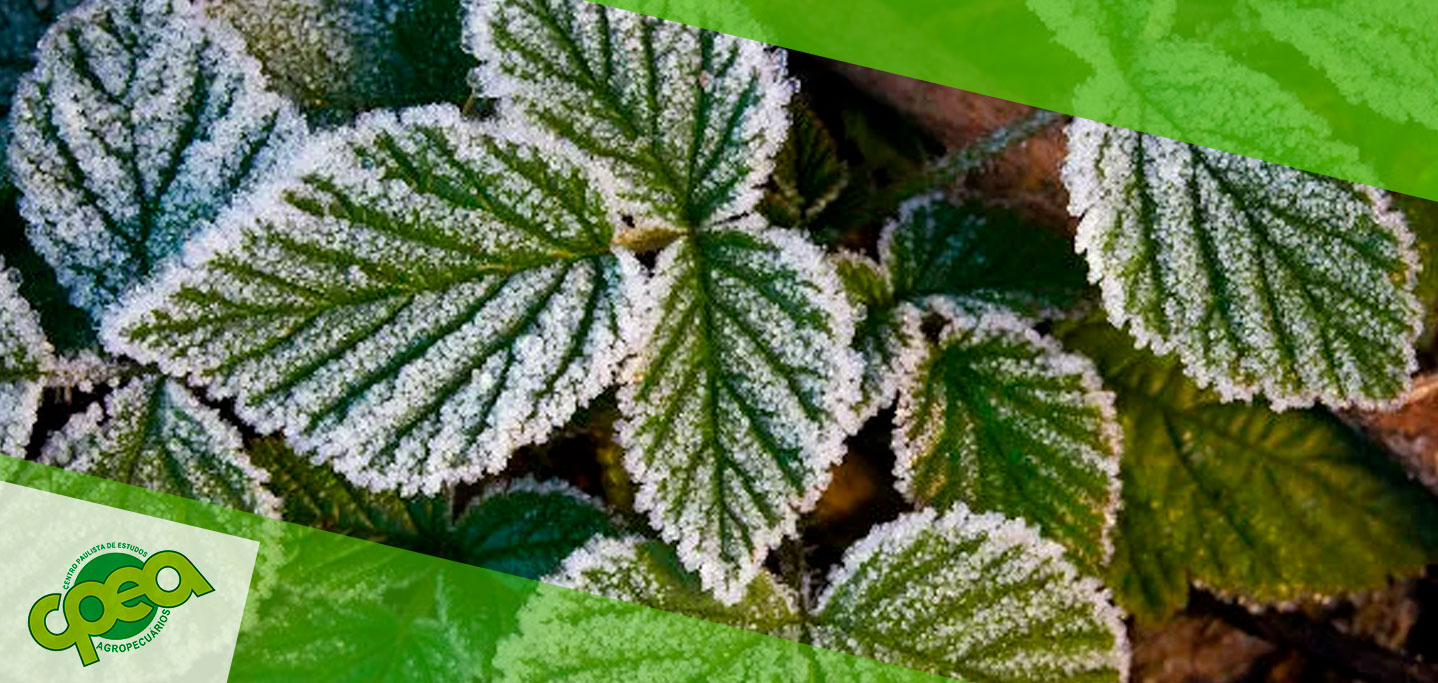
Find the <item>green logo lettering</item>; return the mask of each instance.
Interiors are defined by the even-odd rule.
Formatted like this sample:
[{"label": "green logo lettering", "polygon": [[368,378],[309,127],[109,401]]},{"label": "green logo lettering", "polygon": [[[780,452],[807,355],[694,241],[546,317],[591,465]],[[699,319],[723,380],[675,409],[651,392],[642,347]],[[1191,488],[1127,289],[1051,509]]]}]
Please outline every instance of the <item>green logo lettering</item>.
[{"label": "green logo lettering", "polygon": [[[47,650],[62,651],[75,647],[84,667],[96,663],[99,658],[94,640],[127,640],[145,632],[144,639],[105,651],[125,651],[149,642],[163,627],[169,610],[183,605],[193,596],[202,596],[213,592],[214,588],[188,558],[175,551],[156,552],[143,562],[135,555],[118,551],[89,557],[66,592],[45,595],[35,602],[28,614],[29,631],[36,643]],[[169,590],[160,586],[160,574],[168,569],[178,574],[178,582]],[[63,615],[65,628],[54,633],[46,623],[49,616],[58,611]],[[162,615],[160,622],[152,624],[158,610]]]}]

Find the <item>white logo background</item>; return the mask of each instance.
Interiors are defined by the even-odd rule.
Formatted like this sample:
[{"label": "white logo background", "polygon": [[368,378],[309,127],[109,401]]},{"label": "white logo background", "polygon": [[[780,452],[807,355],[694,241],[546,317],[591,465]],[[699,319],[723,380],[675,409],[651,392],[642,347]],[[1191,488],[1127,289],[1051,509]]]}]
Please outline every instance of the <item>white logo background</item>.
[{"label": "white logo background", "polygon": [[[0,663],[0,680],[21,682],[88,681],[115,683],[177,681],[207,683],[227,680],[259,546],[258,542],[11,484],[0,482]],[[45,650],[32,639],[27,626],[30,607],[46,593],[63,593],[66,573],[82,553],[99,543],[129,542],[152,554],[167,549],[185,554],[216,590],[212,593],[192,598],[172,611],[162,631],[146,646],[122,653],[99,652],[99,662],[84,668],[74,648],[60,652]]]}]

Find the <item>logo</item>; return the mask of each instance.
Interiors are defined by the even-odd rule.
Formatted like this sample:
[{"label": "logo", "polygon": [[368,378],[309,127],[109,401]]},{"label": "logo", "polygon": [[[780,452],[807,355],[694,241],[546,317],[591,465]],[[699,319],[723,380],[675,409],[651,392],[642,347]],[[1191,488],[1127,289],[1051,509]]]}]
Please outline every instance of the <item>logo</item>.
[{"label": "logo", "polygon": [[[214,592],[212,585],[185,555],[168,550],[151,554],[128,543],[108,542],[92,547],[75,560],[65,578],[64,592],[45,595],[34,603],[28,614],[29,631],[36,643],[47,650],[62,651],[75,648],[84,667],[99,662],[99,652],[122,653],[147,645],[162,633],[174,609],[197,597]],[[63,630],[51,631],[52,615],[58,612],[63,619]]]}]

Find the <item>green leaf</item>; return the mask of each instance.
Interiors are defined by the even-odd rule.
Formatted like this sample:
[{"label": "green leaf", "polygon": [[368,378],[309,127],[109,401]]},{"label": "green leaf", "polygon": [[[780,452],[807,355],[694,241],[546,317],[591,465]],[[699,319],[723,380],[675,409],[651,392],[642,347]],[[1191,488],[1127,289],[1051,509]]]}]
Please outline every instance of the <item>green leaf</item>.
[{"label": "green leaf", "polygon": [[45,374],[53,362],[52,351],[40,326],[39,318],[20,293],[20,285],[13,272],[7,269],[4,261],[0,258],[0,456],[23,457],[39,407]]},{"label": "green leaf", "polygon": [[155,374],[145,374],[129,380],[84,412],[75,415],[44,444],[42,460],[50,464],[136,486],[277,518],[281,503],[262,486],[269,474],[251,463],[242,448],[240,433],[217,412],[201,404],[182,384]]},{"label": "green leaf", "polygon": [[[274,639],[264,640],[274,655],[237,663],[237,675],[247,680],[289,681],[306,675],[323,679],[333,675],[333,657],[345,657],[345,669],[383,680],[467,680],[477,676],[484,680],[497,638],[511,630],[515,612],[534,585],[490,575],[479,578],[453,562],[415,562],[403,555],[369,551],[351,544],[335,544],[337,552],[326,553],[315,538],[282,571],[306,576],[306,593],[297,594],[284,585],[255,609],[258,627],[246,630],[263,639],[271,627],[284,634],[282,650]],[[265,439],[252,450],[255,461],[271,470],[270,488],[285,497],[285,520],[532,579],[554,572],[566,557],[597,535],[614,532],[611,521],[598,502],[564,484],[526,480],[495,484],[480,492],[456,519],[450,496],[403,498],[392,492],[374,492],[356,488],[325,467],[306,462],[277,439]],[[393,648],[355,647],[379,641],[395,643]],[[316,600],[324,600],[328,608],[318,611],[308,607]],[[490,587],[476,594],[475,584]]]},{"label": "green leaf", "polygon": [[1379,191],[1269,163],[1082,120],[1070,127],[1070,155],[1063,172],[1073,214],[1082,217],[1077,242],[1103,292],[1105,306],[1116,325],[1127,325],[1140,344],[1162,353],[1176,352],[1191,376],[1228,399],[1244,399],[1262,394],[1278,409],[1309,406],[1317,400],[1336,406],[1373,406],[1399,397],[1416,365],[1413,344],[1423,316],[1413,291],[1418,265],[1402,215],[1388,209],[1386,197]]},{"label": "green leaf", "polygon": [[738,600],[770,548],[794,532],[798,514],[813,505],[845,451],[841,440],[854,428],[851,407],[858,390],[859,359],[846,347],[853,331],[852,311],[842,295],[839,281],[821,251],[792,231],[707,230],[673,243],[660,254],[642,306],[638,351],[619,397],[624,418],[617,426],[627,468],[639,486],[635,508],[646,512],[665,539],[677,545],[680,557],[724,601]]},{"label": "green leaf", "polygon": [[959,502],[979,511],[994,511],[1029,521],[1067,549],[1077,566],[1088,572],[1100,572],[1113,550],[1108,533],[1115,517],[1119,493],[1119,457],[1122,450],[1121,429],[1115,418],[1112,394],[1104,390],[1092,364],[1083,357],[1064,353],[1056,342],[1035,333],[1027,323],[1002,312],[974,318],[953,310],[937,344],[927,345],[921,361],[902,379],[893,435],[898,487],[906,496],[945,510]]},{"label": "green leaf", "polygon": [[851,299],[866,309],[854,342],[865,358],[864,397],[859,414],[867,418],[893,402],[900,375],[913,369],[921,350],[920,320],[934,298],[942,298],[954,306],[976,313],[997,308],[1038,316],[1075,304],[1086,289],[1082,264],[1062,237],[1002,213],[949,203],[937,193],[909,199],[885,227],[879,241],[879,264],[853,254],[839,257],[839,270]]},{"label": "green leaf", "polygon": [[[739,601],[729,605],[713,599],[665,546],[636,539],[596,541],[572,556],[550,581],[575,589],[736,627],[721,631],[694,621],[661,618],[635,606],[556,590],[540,590],[520,612],[518,633],[501,643],[495,666],[514,680],[546,680],[579,672],[594,681],[631,680],[636,667],[658,679],[701,671],[706,681],[931,680],[913,669],[978,683],[1038,681],[1121,681],[1128,662],[1123,620],[1097,581],[1078,576],[1057,545],[1040,539],[1031,528],[995,515],[973,515],[961,506],[943,515],[927,509],[879,527],[847,553],[816,600],[801,600],[766,571],[759,575]],[[807,647],[783,648],[739,629],[761,632],[904,667],[898,668]],[[556,651],[551,642],[585,643]],[[570,632],[587,634],[583,639],[556,637]]]},{"label": "green leaf", "polygon": [[229,21],[243,35],[251,52],[261,61],[275,88],[324,121],[343,121],[365,110],[442,102],[462,105],[471,92],[466,76],[476,62],[463,51],[460,0],[403,0],[384,2],[354,2],[350,0],[226,0],[205,5],[209,14]]},{"label": "green leaf", "polygon": [[1383,587],[1390,577],[1418,574],[1438,556],[1438,505],[1389,458],[1330,415],[1315,411],[1272,412],[1262,403],[1226,403],[1214,391],[1202,390],[1182,375],[1177,362],[1134,349],[1122,333],[1109,325],[1089,323],[1062,334],[1066,344],[1094,358],[1107,385],[1117,393],[1117,408],[1125,430],[1123,498],[1110,581],[1122,604],[1146,622],[1159,620],[1184,606],[1191,583],[1254,602],[1280,602]]},{"label": "green leaf", "polygon": [[[1176,31],[1187,23],[1175,20],[1175,14],[1186,8],[1178,3],[1116,3],[1103,0],[1027,0],[1028,7],[1053,31],[1055,41],[1089,64],[1094,75],[1073,90],[1072,111],[1110,111],[1113,121],[1127,127],[1177,139],[1196,140],[1213,149],[1241,149],[1253,157],[1290,160],[1295,167],[1322,168],[1338,176],[1373,175],[1360,157],[1359,148],[1343,140],[1333,126],[1279,80],[1228,53],[1219,41],[1225,29],[1206,19],[1201,22],[1210,34],[1199,41]],[[1256,115],[1270,125],[1251,125]],[[1249,48],[1248,41],[1234,47],[1235,51]]]},{"label": "green leaf", "polygon": [[848,165],[839,157],[836,143],[823,124],[807,105],[797,101],[791,107],[794,121],[787,140],[776,156],[771,188],[766,193],[758,209],[772,224],[793,227],[813,227],[815,219],[843,192],[848,183]]},{"label": "green leaf", "polygon": [[353,486],[331,470],[305,461],[278,439],[261,440],[251,450],[252,461],[271,472],[267,487],[284,499],[283,520],[537,580],[557,569],[566,556],[597,535],[614,533],[613,523],[598,501],[565,484],[524,479],[490,485],[469,502],[458,516],[453,513],[454,503],[449,496],[403,497],[391,491],[375,492]]},{"label": "green leaf", "polygon": [[896,300],[918,301],[931,296],[943,296],[970,310],[1001,308],[1027,314],[1037,314],[1073,305],[1085,291],[1083,263],[1073,255],[1067,241],[1057,233],[1025,223],[1009,214],[950,203],[938,195],[926,195],[906,201],[880,237],[880,261],[889,278]]},{"label": "green leaf", "polygon": [[482,61],[476,76],[485,95],[501,98],[500,114],[555,135],[561,148],[583,160],[619,215],[633,218],[636,229],[683,229],[726,222],[750,211],[756,205],[788,127],[787,104],[795,87],[784,75],[784,54],[758,43],[577,0],[468,0],[466,26],[471,52]]},{"label": "green leaf", "polygon": [[[494,664],[506,682],[571,678],[594,681],[675,680],[697,677],[716,682],[812,680],[810,661],[800,647],[751,632],[797,637],[802,619],[793,594],[765,571],[749,584],[738,603],[725,605],[703,590],[698,577],[686,571],[671,549],[657,542],[629,539],[598,539],[567,560],[561,572],[545,581],[577,590],[539,589],[519,613],[517,633],[500,642]],[[682,619],[652,613],[640,604],[699,618]],[[588,593],[615,599],[607,601]],[[718,628],[715,623],[735,628]]]},{"label": "green leaf", "polygon": [[814,604],[814,644],[894,664],[976,683],[1124,681],[1127,677],[1128,647],[1122,614],[1109,603],[1108,591],[1096,579],[1080,577],[1057,544],[1043,539],[1031,527],[995,514],[974,514],[960,504],[944,514],[925,509],[880,526],[849,550],[830,576],[828,586]]},{"label": "green leaf", "polygon": [[61,17],[40,42],[37,67],[20,83],[11,115],[13,131],[9,154],[31,243],[55,268],[72,301],[96,319],[179,253],[188,238],[206,228],[222,209],[281,161],[290,145],[305,134],[304,121],[281,98],[267,91],[257,63],[245,54],[240,39],[225,27],[199,17],[169,0],[95,0]]},{"label": "green leaf", "polygon": [[283,428],[294,446],[365,486],[427,492],[502,469],[515,448],[542,440],[613,382],[626,349],[619,334],[629,311],[624,287],[638,263],[610,252],[611,230],[602,201],[577,168],[549,163],[536,151],[505,140],[505,130],[464,120],[456,108],[447,105],[365,116],[354,126],[315,141],[292,175],[255,197],[206,240],[207,250],[192,265],[168,274],[153,295],[132,304],[104,328],[107,343],[177,374],[208,383],[213,397],[238,397],[238,414],[265,432]]},{"label": "green leaf", "polygon": [[851,301],[863,309],[863,315],[855,330],[852,346],[862,356],[861,396],[856,413],[862,418],[870,417],[893,403],[901,377],[912,371],[921,357],[925,343],[922,328],[923,311],[916,304],[906,301],[896,301],[887,270],[868,257],[841,251],[833,260]]},{"label": "green leaf", "polygon": [[[1418,0],[1385,3],[1380,5],[1353,0],[1342,0],[1317,6],[1262,0],[1250,0],[1262,27],[1279,39],[1291,44],[1306,55],[1314,66],[1325,72],[1341,94],[1351,102],[1364,104],[1382,115],[1399,122],[1415,121],[1430,128],[1438,129],[1438,111],[1433,107],[1431,94],[1438,90],[1438,58],[1426,41],[1429,32],[1421,28],[1438,25],[1438,9],[1431,3]],[[1354,49],[1356,35],[1379,37],[1385,49]]]}]

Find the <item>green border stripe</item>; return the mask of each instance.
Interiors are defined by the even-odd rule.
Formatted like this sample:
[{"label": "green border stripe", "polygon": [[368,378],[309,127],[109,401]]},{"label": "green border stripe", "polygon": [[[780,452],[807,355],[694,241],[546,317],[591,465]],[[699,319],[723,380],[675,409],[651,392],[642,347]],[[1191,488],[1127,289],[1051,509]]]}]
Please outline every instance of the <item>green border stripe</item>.
[{"label": "green border stripe", "polygon": [[741,0],[603,0],[606,4],[818,55],[1423,197],[1438,200],[1438,4],[1429,0]]},{"label": "green border stripe", "polygon": [[[941,679],[908,669],[642,606],[625,603],[498,572],[0,455],[0,481],[258,541],[260,545],[230,675],[230,681],[433,681],[526,680],[526,675],[506,671],[493,659],[498,642],[514,633],[520,611],[533,598],[561,598],[572,603],[590,601],[595,611],[623,624],[633,646],[626,652],[605,652],[606,677],[615,680],[655,675],[651,680],[689,680],[696,671],[730,669],[735,663],[726,658],[741,649],[755,669],[771,669],[776,681],[816,664],[824,669],[860,672],[874,681],[917,683]],[[697,636],[696,642],[726,642],[709,660],[702,656],[656,671],[645,650],[676,632]],[[526,642],[543,642],[546,651],[585,651],[592,634],[560,623],[543,623],[526,632]],[[0,619],[25,620],[30,605],[0,605]],[[87,529],[76,529],[74,539],[57,538],[55,542],[91,542]],[[0,524],[25,523],[19,519],[0,519]]]}]

